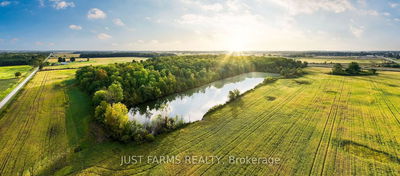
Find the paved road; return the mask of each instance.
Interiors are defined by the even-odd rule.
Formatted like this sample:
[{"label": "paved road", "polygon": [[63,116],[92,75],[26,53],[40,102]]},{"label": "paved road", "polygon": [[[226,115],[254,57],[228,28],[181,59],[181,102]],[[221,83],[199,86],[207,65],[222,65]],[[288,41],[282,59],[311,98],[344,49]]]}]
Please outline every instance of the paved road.
[{"label": "paved road", "polygon": [[[31,74],[27,77],[22,82],[2,100],[1,99],[0,105],[0,109],[2,109],[12,98],[13,97],[18,93],[20,89],[22,89],[25,84],[38,72],[39,68],[37,67],[36,67]],[[52,55],[52,53],[50,53],[50,55],[43,61],[46,62]]]}]

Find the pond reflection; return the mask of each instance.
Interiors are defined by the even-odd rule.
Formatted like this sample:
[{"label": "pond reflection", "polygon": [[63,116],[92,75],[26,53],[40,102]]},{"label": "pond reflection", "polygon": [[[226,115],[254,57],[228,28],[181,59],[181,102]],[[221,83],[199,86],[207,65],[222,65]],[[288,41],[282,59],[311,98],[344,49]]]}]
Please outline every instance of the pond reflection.
[{"label": "pond reflection", "polygon": [[201,120],[206,112],[212,107],[219,104],[222,104],[228,101],[228,95],[229,91],[236,89],[243,93],[253,88],[264,80],[265,77],[270,76],[277,76],[276,74],[257,72],[250,73],[247,73],[217,81],[206,85],[183,92],[168,96],[148,103],[142,104],[129,110],[129,117],[131,120],[135,120],[142,124],[147,123],[158,116],[165,117],[179,117],[185,122],[192,122]]}]

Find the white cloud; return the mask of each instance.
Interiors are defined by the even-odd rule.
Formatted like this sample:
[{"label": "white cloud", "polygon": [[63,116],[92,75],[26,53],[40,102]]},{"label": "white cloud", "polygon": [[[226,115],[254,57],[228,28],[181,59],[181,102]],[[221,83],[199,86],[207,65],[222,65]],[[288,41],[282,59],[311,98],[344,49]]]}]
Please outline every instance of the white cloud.
[{"label": "white cloud", "polygon": [[80,30],[83,28],[81,26],[72,24],[73,25],[69,25],[69,28],[73,30]]},{"label": "white cloud", "polygon": [[350,31],[355,37],[359,38],[363,35],[364,31],[364,27],[362,26],[360,26],[350,25]]},{"label": "white cloud", "polygon": [[359,0],[357,1],[361,6],[365,7],[367,4],[366,0]]},{"label": "white cloud", "polygon": [[10,5],[12,3],[9,1],[2,1],[1,3],[0,1],[0,6],[3,7]]},{"label": "white cloud", "polygon": [[399,22],[400,22],[400,18],[394,18],[394,21]]},{"label": "white cloud", "polygon": [[200,10],[211,11],[221,11],[223,9],[223,5],[219,3],[206,4],[199,1],[193,0],[181,0],[181,2],[186,3],[184,4],[195,6],[197,8],[202,9]]},{"label": "white cloud", "polygon": [[53,6],[54,8],[58,10],[63,9],[65,9],[69,7],[75,7],[75,4],[72,2],[65,1],[59,0],[49,0],[52,1],[54,3]]},{"label": "white cloud", "polygon": [[386,16],[390,16],[391,14],[387,12],[384,12],[383,15]]},{"label": "white cloud", "polygon": [[216,4],[203,5],[200,7],[204,10],[215,11],[219,11],[223,9],[223,6],[219,3],[214,3]]},{"label": "white cloud", "polygon": [[38,0],[39,4],[40,7],[44,7],[45,5],[45,4],[44,0]]},{"label": "white cloud", "polygon": [[97,38],[101,40],[105,40],[113,38],[112,37],[112,36],[105,33],[101,33],[97,35]]},{"label": "white cloud", "polygon": [[101,10],[97,8],[93,8],[89,10],[87,17],[90,19],[103,19],[107,17],[106,13]]},{"label": "white cloud", "polygon": [[114,24],[120,26],[125,26],[124,22],[119,18],[117,18],[113,20]]},{"label": "white cloud", "polygon": [[287,10],[291,15],[304,14],[312,14],[317,11],[322,10],[328,11],[330,12],[339,13],[344,12],[353,8],[352,4],[347,0],[268,0],[270,1],[287,9]]},{"label": "white cloud", "polygon": [[395,8],[400,5],[399,4],[399,3],[389,3],[389,5],[391,8]]}]

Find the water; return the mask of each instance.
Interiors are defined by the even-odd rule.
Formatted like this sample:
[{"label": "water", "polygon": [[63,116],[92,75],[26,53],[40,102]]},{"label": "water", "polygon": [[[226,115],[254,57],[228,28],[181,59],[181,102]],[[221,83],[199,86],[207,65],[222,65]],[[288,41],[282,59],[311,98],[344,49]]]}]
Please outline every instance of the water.
[{"label": "water", "polygon": [[172,117],[177,117],[182,118],[184,122],[192,122],[201,120],[206,112],[215,105],[222,104],[228,101],[228,97],[229,91],[236,89],[243,93],[253,88],[264,80],[265,77],[270,76],[277,76],[276,74],[257,72],[253,72],[251,73],[247,73],[213,82],[209,84],[180,93],[168,96],[152,102],[146,103],[134,108],[129,111],[129,118],[143,124],[148,123],[158,115]]}]

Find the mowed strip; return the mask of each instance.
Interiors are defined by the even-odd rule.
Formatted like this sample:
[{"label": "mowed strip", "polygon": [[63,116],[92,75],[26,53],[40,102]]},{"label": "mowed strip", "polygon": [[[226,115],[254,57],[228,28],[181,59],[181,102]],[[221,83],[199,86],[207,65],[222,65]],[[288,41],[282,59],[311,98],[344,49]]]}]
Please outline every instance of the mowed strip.
[{"label": "mowed strip", "polygon": [[32,79],[9,106],[0,118],[0,175],[19,175],[23,174],[32,175],[36,175],[51,168],[61,167],[65,161],[66,154],[70,151],[68,145],[68,141],[65,122],[65,113],[67,102],[67,98],[64,85],[62,81],[73,78],[75,70],[67,70],[65,71],[52,71],[38,72],[36,76]]},{"label": "mowed strip", "polygon": [[[400,73],[384,72],[377,76],[359,77],[348,77],[328,75],[329,69],[311,68],[308,75],[299,79],[304,82],[296,82],[292,79],[280,80],[273,84],[260,87],[213,113],[206,116],[204,120],[190,125],[178,131],[158,137],[155,142],[141,145],[108,145],[104,147],[97,147],[95,157],[88,153],[84,156],[92,158],[84,170],[75,170],[75,174],[126,175],[142,174],[167,175],[223,175],[227,174],[260,175],[280,174],[285,175],[355,175],[365,175],[378,173],[388,175],[398,175],[400,170],[400,132],[399,115],[400,93],[399,88],[400,82],[397,78]],[[145,160],[140,163],[120,166],[122,155],[164,156],[220,156],[225,163],[197,164],[149,163]],[[255,164],[231,164],[227,162],[229,156],[244,157],[268,157],[279,158],[281,162],[277,165]]]}]

